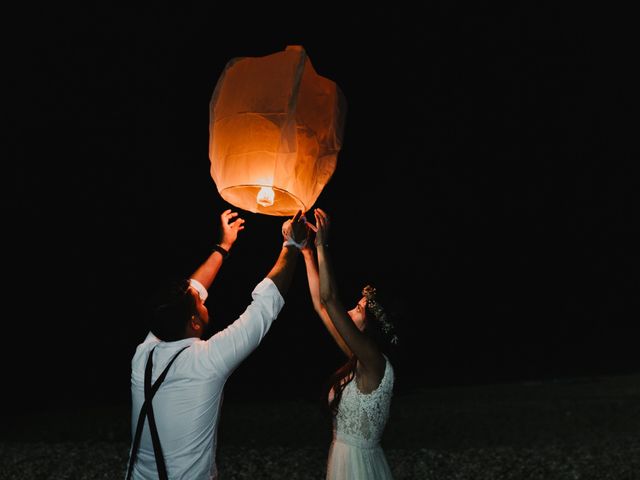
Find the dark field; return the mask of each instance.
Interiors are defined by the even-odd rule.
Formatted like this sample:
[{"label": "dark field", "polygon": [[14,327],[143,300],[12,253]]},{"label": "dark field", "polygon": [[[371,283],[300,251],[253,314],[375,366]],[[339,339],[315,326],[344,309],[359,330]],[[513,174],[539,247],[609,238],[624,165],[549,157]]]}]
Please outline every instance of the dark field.
[{"label": "dark field", "polygon": [[[640,375],[632,375],[536,383],[426,389],[395,396],[383,444],[396,479],[616,479],[640,479]],[[123,479],[129,447],[129,407],[121,406],[15,416],[4,419],[0,447],[0,479]],[[329,436],[326,420],[318,406],[311,402],[244,402],[227,400],[223,409],[220,436],[219,467],[222,480],[239,479],[323,479]]]}]

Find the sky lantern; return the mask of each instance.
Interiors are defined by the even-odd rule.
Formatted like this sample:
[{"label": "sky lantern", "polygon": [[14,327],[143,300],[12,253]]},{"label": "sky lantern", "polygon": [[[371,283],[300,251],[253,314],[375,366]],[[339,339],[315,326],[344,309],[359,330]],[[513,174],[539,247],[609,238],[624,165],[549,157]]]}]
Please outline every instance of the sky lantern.
[{"label": "sky lantern", "polygon": [[332,81],[317,74],[302,46],[288,46],[285,50],[261,57],[241,57],[230,60],[226,65],[215,87],[210,104],[210,134],[209,155],[211,163],[211,175],[222,198],[232,205],[250,212],[279,216],[293,216],[297,210],[306,211],[310,209],[335,171],[338,154],[342,144],[346,106],[346,101],[339,87]]}]

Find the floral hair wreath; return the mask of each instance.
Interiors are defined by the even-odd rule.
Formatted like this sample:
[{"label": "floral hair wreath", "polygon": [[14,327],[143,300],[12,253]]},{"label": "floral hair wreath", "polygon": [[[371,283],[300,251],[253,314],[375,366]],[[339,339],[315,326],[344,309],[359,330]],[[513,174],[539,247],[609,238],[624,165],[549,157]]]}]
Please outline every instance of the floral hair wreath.
[{"label": "floral hair wreath", "polygon": [[383,332],[390,336],[390,342],[394,345],[398,345],[398,336],[394,333],[395,327],[390,320],[388,315],[384,310],[382,306],[377,302],[376,297],[377,289],[367,284],[362,290],[362,294],[366,299],[367,302],[366,307],[373,315],[379,323]]}]

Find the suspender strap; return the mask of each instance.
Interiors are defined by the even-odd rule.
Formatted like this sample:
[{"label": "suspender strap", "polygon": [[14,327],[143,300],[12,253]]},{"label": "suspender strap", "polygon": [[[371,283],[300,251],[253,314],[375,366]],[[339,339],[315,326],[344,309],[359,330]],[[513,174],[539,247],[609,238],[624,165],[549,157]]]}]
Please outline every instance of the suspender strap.
[{"label": "suspender strap", "polygon": [[155,420],[152,403],[152,400],[166,376],[169,369],[180,353],[189,347],[187,346],[178,351],[171,359],[154,384],[151,384],[151,378],[153,367],[153,351],[155,348],[150,351],[147,361],[145,371],[144,388],[145,398],[139,414],[136,430],[131,451],[127,475],[127,480],[130,480],[136,459],[142,432],[144,427],[145,418],[148,417],[150,430],[156,463],[160,480],[168,480],[166,467]]}]

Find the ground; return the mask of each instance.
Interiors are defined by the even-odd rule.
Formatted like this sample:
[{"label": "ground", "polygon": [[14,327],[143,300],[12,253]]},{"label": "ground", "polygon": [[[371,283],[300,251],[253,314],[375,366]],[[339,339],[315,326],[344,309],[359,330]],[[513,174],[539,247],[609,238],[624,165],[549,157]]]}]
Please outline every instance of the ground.
[{"label": "ground", "polygon": [[[640,479],[640,375],[621,376],[493,385],[421,389],[396,395],[383,443],[395,479],[471,480],[492,479],[538,479],[542,480],[571,479]],[[72,411],[42,412],[6,420],[0,445],[0,479],[123,479],[128,455],[128,412],[126,406],[111,406]],[[323,479],[329,437],[325,419],[316,404],[307,401],[283,402],[261,400],[257,401],[226,401],[220,433],[219,469],[222,479]]]}]

